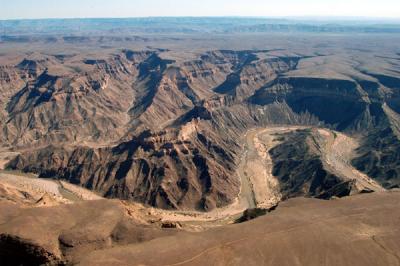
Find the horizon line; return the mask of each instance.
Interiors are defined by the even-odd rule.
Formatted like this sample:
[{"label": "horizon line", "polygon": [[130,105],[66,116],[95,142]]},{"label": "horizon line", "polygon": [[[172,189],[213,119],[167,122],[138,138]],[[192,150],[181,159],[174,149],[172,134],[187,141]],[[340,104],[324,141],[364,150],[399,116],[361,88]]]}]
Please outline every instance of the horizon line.
[{"label": "horizon line", "polygon": [[12,18],[0,19],[0,21],[12,21],[35,20],[75,20],[98,19],[140,19],[163,18],[229,18],[252,19],[271,19],[294,20],[302,20],[306,19],[315,20],[324,20],[328,21],[333,20],[338,20],[361,21],[395,21],[400,22],[400,17],[389,17],[367,16],[323,16],[313,15],[291,16],[248,16],[232,15],[210,16],[167,16],[140,16],[118,17],[53,17],[31,18]]}]

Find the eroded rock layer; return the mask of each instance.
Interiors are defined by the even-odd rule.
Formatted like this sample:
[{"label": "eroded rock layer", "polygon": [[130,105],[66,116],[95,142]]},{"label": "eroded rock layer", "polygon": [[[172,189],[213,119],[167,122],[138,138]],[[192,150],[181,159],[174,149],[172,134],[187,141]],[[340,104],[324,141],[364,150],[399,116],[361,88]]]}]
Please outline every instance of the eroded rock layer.
[{"label": "eroded rock layer", "polygon": [[[241,184],[236,171],[244,149],[242,137],[249,129],[277,125],[302,125],[331,128],[358,137],[363,144],[354,155],[354,165],[386,188],[397,187],[400,179],[398,170],[399,158],[397,145],[399,141],[400,82],[395,71],[368,65],[370,54],[359,52],[350,59],[342,52],[337,54],[308,51],[301,53],[292,53],[282,50],[221,50],[203,51],[187,57],[178,55],[167,49],[148,49],[141,50],[117,49],[102,55],[84,54],[54,55],[35,53],[16,58],[0,67],[0,125],[2,129],[1,146],[21,153],[7,164],[8,168],[38,173],[42,176],[63,179],[96,191],[105,196],[134,200],[162,208],[209,210],[231,204],[238,196]],[[351,183],[343,183],[345,178],[326,171],[318,160],[307,152],[310,146],[301,146],[307,141],[298,136],[293,141],[299,144],[292,155],[290,143],[270,152],[275,159],[274,173],[278,178],[285,198],[299,195],[329,197],[339,194],[331,192],[334,187],[340,191],[351,190]],[[294,167],[305,169],[298,177],[288,177],[286,173]],[[386,57],[374,58],[384,65],[390,61],[393,69],[399,65]],[[296,160],[296,156],[307,160]]]}]

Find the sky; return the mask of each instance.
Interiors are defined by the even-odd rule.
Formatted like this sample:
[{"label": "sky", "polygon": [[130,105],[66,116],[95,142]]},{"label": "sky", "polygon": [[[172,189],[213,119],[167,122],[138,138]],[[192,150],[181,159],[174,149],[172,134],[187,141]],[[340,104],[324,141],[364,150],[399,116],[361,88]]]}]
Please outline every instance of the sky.
[{"label": "sky", "polygon": [[58,18],[118,17],[137,17],[160,16],[247,16],[270,17],[298,17],[311,16],[323,17],[327,16],[332,17],[336,16],[347,17],[400,18],[400,0],[0,0],[0,19]]}]

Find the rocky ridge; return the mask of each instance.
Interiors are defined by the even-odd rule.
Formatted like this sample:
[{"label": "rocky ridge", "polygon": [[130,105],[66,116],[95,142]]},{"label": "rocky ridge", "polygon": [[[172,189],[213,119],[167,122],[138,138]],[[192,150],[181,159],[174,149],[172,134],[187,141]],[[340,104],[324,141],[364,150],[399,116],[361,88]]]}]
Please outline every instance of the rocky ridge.
[{"label": "rocky ridge", "polygon": [[[379,157],[384,154],[385,162],[371,159],[373,155],[360,148],[354,156],[353,164],[387,188],[395,186],[399,179],[398,173],[385,169],[387,161],[396,164],[398,155],[392,144],[378,143],[374,134],[389,134],[385,141],[396,143],[398,119],[398,81],[394,75],[368,71],[349,65],[352,74],[347,76],[339,73],[332,77],[316,76],[310,72],[323,56],[314,54],[290,55],[268,50],[220,50],[205,52],[192,60],[180,60],[168,56],[169,51],[157,50],[136,51],[124,49],[100,58],[76,56],[65,57],[36,54],[33,59],[26,58],[14,66],[9,65],[1,67],[1,93],[8,96],[3,98],[2,145],[23,151],[8,164],[8,168],[35,172],[44,177],[55,177],[92,189],[106,196],[135,200],[161,208],[209,210],[231,204],[239,194],[240,184],[236,170],[243,148],[239,138],[251,128],[273,125],[310,125],[335,129],[360,138],[365,147],[379,147]],[[330,190],[332,183],[316,193],[306,193],[305,196],[315,196]],[[297,195],[300,191],[293,191],[288,197]],[[310,170],[311,176],[320,170]],[[329,68],[330,59],[323,66]]]}]

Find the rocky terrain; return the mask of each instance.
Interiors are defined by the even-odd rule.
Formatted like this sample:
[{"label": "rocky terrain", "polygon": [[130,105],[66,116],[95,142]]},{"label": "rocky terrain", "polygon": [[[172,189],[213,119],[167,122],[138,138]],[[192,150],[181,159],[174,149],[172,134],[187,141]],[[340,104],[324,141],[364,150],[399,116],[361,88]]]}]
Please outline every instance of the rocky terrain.
[{"label": "rocky terrain", "polygon": [[[389,57],[380,57],[362,52],[351,52],[352,61],[343,51],[339,54],[317,51],[308,51],[301,54],[277,49],[243,50],[218,50],[199,52],[187,58],[178,58],[178,54],[167,49],[145,50],[118,49],[108,54],[50,55],[38,53],[7,57],[9,63],[2,67],[2,140],[3,151],[20,152],[5,167],[37,173],[42,177],[53,177],[86,187],[106,197],[128,199],[166,209],[191,210],[209,210],[229,205],[237,198],[241,182],[237,172],[244,149],[241,137],[252,128],[276,125],[305,125],[338,130],[357,140],[353,151],[349,149],[346,160],[384,188],[397,187],[399,180],[398,169],[399,93],[396,60]],[[301,193],[296,185],[293,191],[286,186],[287,178],[281,178],[275,192],[289,197],[299,195],[314,196],[326,192],[348,178],[344,173],[337,181],[333,179],[313,192]],[[312,166],[306,173],[300,171],[295,178],[300,184],[314,174],[318,178],[315,182],[324,183],[320,170],[329,174],[329,164],[314,166],[315,160],[310,158]],[[302,159],[305,151],[314,144],[305,142],[300,138],[286,142],[301,141],[299,155]],[[368,59],[372,56],[383,65],[391,64],[391,70],[380,70],[378,63],[370,67]],[[273,167],[282,169],[283,174],[294,165]],[[284,146],[283,160],[289,156],[289,149]],[[308,168],[304,160],[299,168]]]},{"label": "rocky terrain", "polygon": [[25,174],[20,172],[8,171],[0,171],[0,199],[5,202],[17,204],[27,207],[32,207],[53,206],[63,204],[70,204],[85,200],[98,200],[103,198],[94,193],[78,186],[61,181],[57,181],[49,179],[42,179],[32,174]]},{"label": "rocky terrain", "polygon": [[[178,27],[174,33],[169,27],[163,29],[171,34],[143,34],[140,21],[131,21],[116,32],[114,22],[100,35],[89,20],[82,24],[87,36],[69,33],[55,26],[30,35],[22,23],[12,36],[0,36],[0,259],[11,266],[16,254],[21,254],[19,263],[99,265],[103,263],[124,265],[134,257],[136,264],[161,264],[160,257],[154,258],[150,252],[152,245],[170,254],[162,263],[169,265],[203,264],[208,256],[217,264],[241,264],[243,257],[252,258],[249,264],[321,264],[322,259],[328,264],[362,264],[366,261],[388,265],[398,265],[396,190],[400,185],[400,52],[396,45],[400,40],[391,27],[380,25],[351,28],[343,24],[337,27],[318,25],[312,28],[291,23],[278,26],[284,32],[295,30],[294,34],[271,34],[276,31],[267,25],[248,24],[229,29],[217,23],[214,30],[206,33],[201,25],[192,33]],[[342,254],[336,258],[326,253],[311,259],[307,254],[319,245],[321,241]],[[268,242],[285,250],[290,243],[293,253],[285,260],[282,253],[270,254]],[[268,232],[265,241],[258,241],[257,231]],[[293,232],[299,236],[274,237],[282,232]],[[356,262],[348,257],[369,254]],[[188,249],[178,255],[177,246],[183,246]],[[26,231],[33,222],[39,230]],[[73,20],[65,24],[67,29],[75,24]],[[192,244],[200,239],[202,244],[197,248]],[[261,215],[256,221],[243,222]],[[9,23],[0,22],[11,31]],[[339,221],[332,230],[332,220]]]},{"label": "rocky terrain", "polygon": [[[161,228],[151,224],[146,225],[128,215],[123,204],[113,200],[103,200],[42,208],[21,208],[2,202],[0,217],[0,258],[3,265],[111,265],[202,265],[207,264],[262,265],[319,265],[323,263],[327,265],[399,265],[400,236],[398,221],[400,217],[398,205],[400,193],[392,192],[366,194],[329,201],[299,198],[284,202],[275,210],[249,222],[225,226],[221,226],[202,232],[186,232],[175,228]],[[31,231],[33,221],[36,229]]]}]

